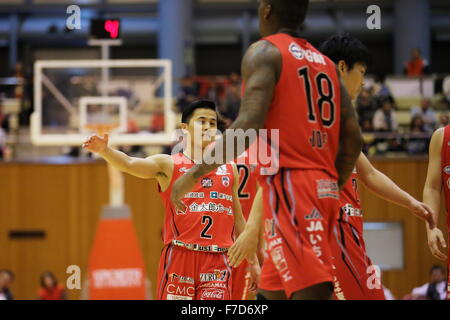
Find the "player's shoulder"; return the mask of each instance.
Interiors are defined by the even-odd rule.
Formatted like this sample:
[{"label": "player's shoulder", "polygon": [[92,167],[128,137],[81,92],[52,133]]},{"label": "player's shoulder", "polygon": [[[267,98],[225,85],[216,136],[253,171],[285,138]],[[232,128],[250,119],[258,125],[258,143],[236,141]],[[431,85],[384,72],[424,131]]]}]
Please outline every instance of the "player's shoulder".
[{"label": "player's shoulder", "polygon": [[252,63],[265,63],[270,62],[274,63],[281,59],[281,53],[277,46],[265,39],[261,39],[252,44],[247,51],[244,57],[243,62]]},{"label": "player's shoulder", "polygon": [[450,125],[447,126],[439,128],[433,132],[432,137],[432,139],[439,139],[439,140],[443,139],[445,132],[446,128],[449,127],[450,129]]}]

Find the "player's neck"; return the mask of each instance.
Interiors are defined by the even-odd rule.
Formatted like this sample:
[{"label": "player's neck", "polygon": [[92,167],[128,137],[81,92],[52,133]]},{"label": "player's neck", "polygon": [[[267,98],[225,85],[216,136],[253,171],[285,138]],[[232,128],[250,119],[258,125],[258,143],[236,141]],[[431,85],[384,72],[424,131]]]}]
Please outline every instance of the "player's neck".
[{"label": "player's neck", "polygon": [[187,145],[183,152],[183,153],[187,158],[196,163],[200,163],[203,162],[203,150],[201,146],[198,147],[190,145]]},{"label": "player's neck", "polygon": [[284,33],[294,37],[301,37],[301,36],[300,32],[294,29],[289,28],[285,27],[280,27],[277,32],[278,33]]}]

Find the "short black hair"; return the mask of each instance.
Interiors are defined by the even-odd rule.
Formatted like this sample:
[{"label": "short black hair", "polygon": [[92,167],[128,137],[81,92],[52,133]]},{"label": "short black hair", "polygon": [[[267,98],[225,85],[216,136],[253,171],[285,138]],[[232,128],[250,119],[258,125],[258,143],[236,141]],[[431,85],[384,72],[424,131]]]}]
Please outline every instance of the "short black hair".
[{"label": "short black hair", "polygon": [[336,65],[342,59],[346,64],[350,71],[356,63],[361,63],[368,67],[370,66],[372,58],[371,54],[366,46],[358,39],[348,34],[342,35],[334,35],[321,44],[319,50],[324,54],[330,58]]},{"label": "short black hair", "polygon": [[272,5],[274,12],[280,20],[281,25],[293,29],[298,29],[302,25],[305,20],[309,5],[309,0],[266,0],[268,4]]},{"label": "short black hair", "polygon": [[188,124],[193,114],[196,109],[208,109],[212,110],[216,112],[217,118],[219,117],[216,105],[213,101],[207,100],[198,100],[193,102],[185,108],[182,114],[182,118],[180,122]]},{"label": "short black hair", "polygon": [[440,270],[444,275],[446,272],[445,268],[441,265],[439,264],[435,264],[437,265],[433,265],[430,270],[429,272],[430,276],[433,272],[433,271],[438,270]]}]

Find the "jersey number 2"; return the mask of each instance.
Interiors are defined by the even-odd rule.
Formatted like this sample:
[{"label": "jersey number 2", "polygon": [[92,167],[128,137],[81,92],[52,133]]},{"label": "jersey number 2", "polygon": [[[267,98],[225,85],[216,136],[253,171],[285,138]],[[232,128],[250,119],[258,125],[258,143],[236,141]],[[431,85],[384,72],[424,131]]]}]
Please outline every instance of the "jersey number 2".
[{"label": "jersey number 2", "polygon": [[205,228],[203,230],[201,233],[201,238],[208,239],[212,239],[212,235],[207,234],[207,233],[211,227],[213,223],[213,221],[212,217],[208,216],[204,215],[206,216],[202,216],[202,224],[206,224]]}]

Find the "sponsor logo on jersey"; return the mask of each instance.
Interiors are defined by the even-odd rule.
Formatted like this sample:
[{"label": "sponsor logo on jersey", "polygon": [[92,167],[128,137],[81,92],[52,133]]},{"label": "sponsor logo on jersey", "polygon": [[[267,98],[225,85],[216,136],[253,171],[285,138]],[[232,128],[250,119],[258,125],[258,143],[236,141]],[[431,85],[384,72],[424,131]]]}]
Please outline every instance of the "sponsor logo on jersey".
[{"label": "sponsor logo on jersey", "polygon": [[282,243],[282,238],[276,238],[278,239],[271,240],[268,245],[268,250],[271,250],[276,246]]},{"label": "sponsor logo on jersey", "polygon": [[187,172],[189,169],[185,167],[183,167],[179,169],[179,172]]},{"label": "sponsor logo on jersey", "polygon": [[204,198],[204,192],[191,192],[187,194],[186,193],[185,198]]},{"label": "sponsor logo on jersey", "polygon": [[230,201],[234,200],[232,199],[234,198],[230,195],[221,193],[215,191],[211,191],[213,192],[210,192],[210,198],[213,199],[224,199]]},{"label": "sponsor logo on jersey", "polygon": [[214,272],[212,273],[200,273],[200,281],[203,282],[219,281],[224,282],[226,281],[228,272],[227,270],[214,270]]},{"label": "sponsor logo on jersey", "polygon": [[180,275],[179,275],[175,273],[171,273],[170,275],[169,273],[169,281],[172,282],[186,283],[190,284],[194,284],[194,280],[193,278]]},{"label": "sponsor logo on jersey", "polygon": [[201,284],[200,284],[199,288],[220,288],[227,289],[227,285],[225,283],[221,282],[209,282]]},{"label": "sponsor logo on jersey", "polygon": [[279,272],[284,282],[287,282],[292,279],[288,266],[287,261],[286,261],[282,247],[277,247],[270,251],[271,258],[276,268]]},{"label": "sponsor logo on jersey", "polygon": [[232,208],[225,207],[225,206],[219,203],[219,204],[213,202],[205,203],[204,202],[200,204],[193,202],[189,207],[190,212],[217,212],[221,213],[225,212],[229,215],[233,214]]},{"label": "sponsor logo on jersey", "polygon": [[312,211],[309,215],[305,215],[305,220],[322,219],[323,219],[323,218],[319,211],[315,208],[314,207]]},{"label": "sponsor logo on jersey", "polygon": [[213,185],[213,180],[211,178],[207,177],[206,177],[202,179],[201,183],[202,187],[207,188],[211,188]]},{"label": "sponsor logo on jersey", "polygon": [[446,174],[450,174],[450,166],[446,166],[444,169],[444,171]]},{"label": "sponsor logo on jersey", "polygon": [[178,295],[168,294],[167,296],[167,300],[193,300],[193,297],[186,296],[182,296]]},{"label": "sponsor logo on jersey", "polygon": [[358,208],[356,208],[351,204],[344,204],[346,205],[342,206],[342,210],[349,216],[362,217],[362,210]]},{"label": "sponsor logo on jersey", "polygon": [[321,180],[316,180],[317,184],[317,194],[319,199],[328,198],[339,199],[339,191],[337,182],[335,180],[319,179]]},{"label": "sponsor logo on jersey", "polygon": [[222,183],[224,187],[229,187],[230,183],[230,178],[228,177],[222,177]]},{"label": "sponsor logo on jersey", "polygon": [[224,300],[224,290],[218,289],[206,289],[202,291],[201,300]]},{"label": "sponsor logo on jersey", "polygon": [[192,297],[195,295],[195,288],[190,286],[186,287],[187,286],[179,286],[175,284],[172,283],[168,285],[166,289],[167,293],[172,294],[183,296],[187,296]]},{"label": "sponsor logo on jersey", "polygon": [[217,175],[229,175],[229,173],[227,169],[227,165],[223,165],[219,167],[218,168],[216,172]]},{"label": "sponsor logo on jersey", "polygon": [[450,190],[450,177],[447,181],[447,185]]},{"label": "sponsor logo on jersey", "polygon": [[289,47],[289,51],[293,56],[295,59],[300,60],[306,59],[309,62],[314,63],[318,63],[323,65],[327,65],[326,64],[325,60],[322,54],[312,51],[308,49],[306,50],[302,48],[297,44],[293,42],[294,43],[291,43]]}]

